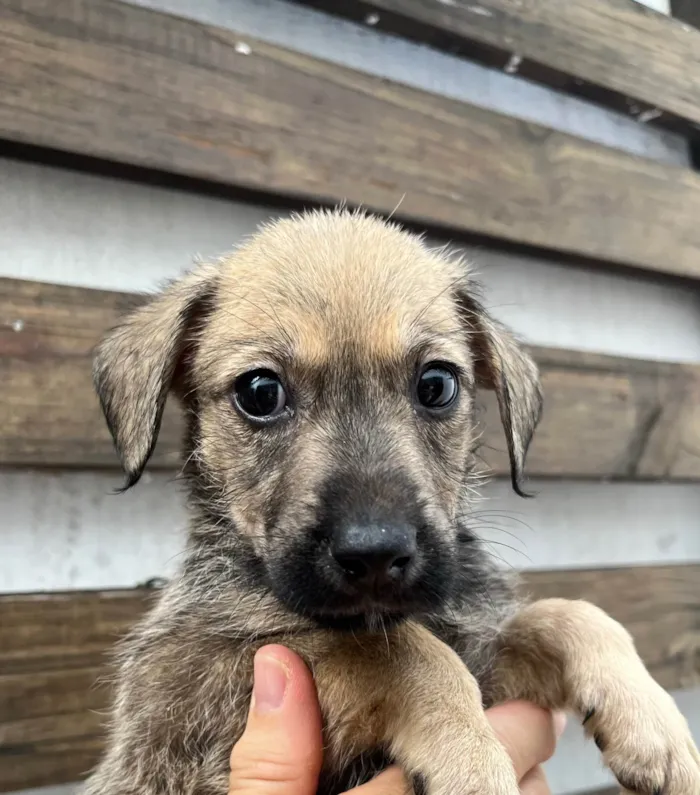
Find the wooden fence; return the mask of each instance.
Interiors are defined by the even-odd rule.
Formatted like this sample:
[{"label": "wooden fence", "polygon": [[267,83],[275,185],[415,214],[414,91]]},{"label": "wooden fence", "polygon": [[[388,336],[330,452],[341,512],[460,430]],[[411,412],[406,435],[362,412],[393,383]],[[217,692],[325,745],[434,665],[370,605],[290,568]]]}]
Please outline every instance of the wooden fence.
[{"label": "wooden fence", "polygon": [[[111,0],[0,0],[0,141],[213,183],[291,203],[328,204],[343,200],[389,214],[403,194],[398,216],[410,223],[561,254],[591,266],[642,269],[680,278],[693,290],[700,275],[700,173],[650,161],[532,123],[393,83],[222,29]],[[425,0],[312,0],[306,4],[356,20],[375,13],[378,28],[489,64],[506,66],[517,52],[520,75],[615,108],[634,108],[641,121],[664,126],[694,139],[700,131],[700,31],[622,0],[512,2],[508,0],[438,3]],[[93,764],[100,750],[100,710],[105,706],[106,689],[94,686],[104,664],[104,652],[143,612],[149,592],[138,590],[0,596],[0,792],[76,780]],[[590,479],[700,481],[700,367],[534,347],[543,375],[547,409],[528,462],[530,475]],[[90,385],[90,351],[102,332],[140,296],[0,278],[0,466],[117,468],[117,461]],[[651,671],[666,688],[680,688],[700,683],[700,565],[530,572],[526,579],[534,595],[590,598],[629,627]],[[152,466],[166,469],[178,466],[179,418],[174,408],[167,417]],[[502,433],[487,415],[488,462],[496,475],[506,474]]]}]

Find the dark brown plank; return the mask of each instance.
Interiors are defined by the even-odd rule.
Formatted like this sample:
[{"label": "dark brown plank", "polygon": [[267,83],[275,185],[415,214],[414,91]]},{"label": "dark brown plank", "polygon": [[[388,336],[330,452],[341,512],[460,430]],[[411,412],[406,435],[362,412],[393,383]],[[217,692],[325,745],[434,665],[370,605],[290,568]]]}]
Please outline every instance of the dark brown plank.
[{"label": "dark brown plank", "polygon": [[0,624],[0,671],[5,675],[23,674],[34,671],[44,671],[95,668],[104,663],[104,651],[116,641],[140,614],[151,592],[145,589],[96,592],[84,591],[0,597],[2,620]]},{"label": "dark brown plank", "polygon": [[[65,670],[35,671],[28,673],[5,674],[0,677],[0,701],[3,719],[12,722],[40,718],[56,713],[73,713],[83,710],[102,709],[104,698],[95,685],[100,673],[100,668],[70,668]],[[10,731],[3,725],[3,734],[11,744],[15,741],[15,735],[20,736],[25,733],[22,726],[16,726]]]},{"label": "dark brown plank", "polygon": [[0,79],[0,138],[317,202],[347,201],[387,213],[400,204],[399,215],[409,220],[668,273],[700,278],[700,174],[641,159],[533,124],[392,83],[245,37],[230,32],[111,0],[0,0],[0,49],[4,54]]},{"label": "dark brown plank", "polygon": [[[150,590],[0,596],[0,791],[67,782],[81,778],[97,760],[101,749],[101,714],[108,703],[109,689],[104,682],[106,653],[143,613],[151,596]],[[534,597],[589,598],[626,625],[635,638],[639,652],[658,681],[666,688],[690,687],[700,683],[700,644],[697,631],[700,620],[700,565],[685,565],[602,570],[532,572],[524,577],[528,589]]]},{"label": "dark brown plank", "polygon": [[0,597],[0,791],[59,784],[81,779],[95,763],[102,748],[103,713],[109,701],[107,653],[143,613],[147,606],[152,592],[146,589],[102,592],[77,592],[60,594],[10,595]]},{"label": "dark brown plank", "polygon": [[10,792],[37,787],[50,786],[74,782],[85,778],[97,761],[103,748],[103,743],[99,736],[92,735],[59,742],[41,743],[14,748],[8,754],[3,754],[0,764],[0,792]]},{"label": "dark brown plank", "polygon": [[[558,0],[515,2],[511,0],[450,0],[449,4],[432,0],[296,0],[303,4],[361,22],[369,20],[379,30],[390,32],[508,71],[598,102],[650,122],[695,135],[700,124],[700,33],[682,22],[700,21],[697,0],[676,0],[676,21],[629,0],[580,0],[562,3]],[[514,54],[521,59],[517,64],[510,59]]]},{"label": "dark brown plank", "polygon": [[[0,648],[0,688],[3,718],[13,719],[42,717],[40,694],[54,690],[70,701],[60,712],[74,713],[73,693],[96,680],[100,658],[124,634],[144,611],[153,595],[149,588],[123,591],[0,596],[0,626],[16,627],[12,642]],[[696,635],[700,615],[700,564],[529,572],[524,575],[527,589],[535,598],[557,597],[588,600],[598,605],[626,626],[634,637],[641,655],[658,681],[668,689],[690,687],[700,683],[700,641]],[[93,666],[75,668],[71,663],[75,659],[93,659]],[[27,671],[21,668],[25,658],[29,663]],[[61,619],[61,633],[57,633],[56,624]],[[26,677],[29,684],[20,685],[21,677]],[[13,634],[8,631],[2,635],[3,641]],[[61,687],[53,689],[53,683],[61,681]]]},{"label": "dark brown plank", "polygon": [[[542,370],[546,410],[528,459],[528,471],[531,476],[636,479],[700,479],[700,367],[648,362],[541,348],[532,348]],[[3,399],[0,405],[0,465],[117,467],[118,462],[91,383],[91,350],[105,330],[114,324],[123,310],[142,300],[139,296],[0,278],[0,381],[3,385]],[[486,409],[483,457],[497,475],[508,474],[503,434],[491,396],[484,396]],[[170,468],[178,466],[181,434],[179,411],[173,403],[167,411],[152,466]]]},{"label": "dark brown plank", "polygon": [[671,0],[671,7],[673,16],[680,20],[697,28],[700,28],[700,4],[695,0]]},{"label": "dark brown plank", "polygon": [[546,571],[527,573],[525,580],[531,594],[537,598],[558,597],[572,599],[585,599],[599,606],[623,624],[633,636],[640,654],[655,679],[668,690],[697,686],[700,682],[700,636],[698,632],[700,617],[700,565],[633,567],[605,569]]},{"label": "dark brown plank", "polygon": [[[21,465],[76,466],[116,466],[117,462],[108,431],[92,386],[91,371],[92,350],[104,332],[116,323],[119,317],[141,298],[127,294],[51,285],[20,280],[0,279],[0,378],[4,391],[0,412],[0,463]],[[160,444],[155,454],[154,466],[177,466],[180,432],[175,406],[164,424]]]},{"label": "dark brown plank", "polygon": [[[527,470],[531,476],[621,479],[665,479],[694,480],[700,478],[700,369],[694,366],[644,361],[570,351],[533,347],[532,351],[539,364],[545,396],[543,419],[535,435],[527,462]],[[502,474],[507,471],[503,439],[493,401],[490,397],[485,422],[485,458],[495,473]]]}]

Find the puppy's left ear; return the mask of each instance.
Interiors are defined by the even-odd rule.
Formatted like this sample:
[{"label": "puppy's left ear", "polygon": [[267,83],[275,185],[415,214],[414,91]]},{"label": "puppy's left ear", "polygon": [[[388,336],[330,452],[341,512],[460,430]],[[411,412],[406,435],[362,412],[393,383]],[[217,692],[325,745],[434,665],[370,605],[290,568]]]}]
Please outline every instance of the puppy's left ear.
[{"label": "puppy's left ear", "polygon": [[109,429],[126,475],[124,490],[134,485],[139,479],[155,447],[167,396],[174,382],[179,365],[183,362],[213,299],[217,272],[215,266],[203,265],[172,285],[126,317],[120,325],[107,334],[96,350],[93,365],[93,379]]},{"label": "puppy's left ear", "polygon": [[469,337],[470,348],[473,352],[477,386],[494,391],[497,397],[501,419],[505,432],[510,462],[511,478],[514,491],[521,496],[530,496],[521,489],[525,459],[534,431],[541,417],[543,399],[538,369],[532,358],[511,332],[490,316],[468,286],[461,286],[457,293],[457,304]]}]

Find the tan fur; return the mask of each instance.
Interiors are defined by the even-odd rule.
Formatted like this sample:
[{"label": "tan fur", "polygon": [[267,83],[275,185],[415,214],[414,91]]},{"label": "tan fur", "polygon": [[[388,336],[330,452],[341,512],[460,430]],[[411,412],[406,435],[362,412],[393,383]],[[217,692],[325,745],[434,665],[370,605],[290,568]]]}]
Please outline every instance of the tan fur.
[{"label": "tan fur", "polygon": [[[330,793],[364,780],[394,758],[433,795],[516,795],[518,789],[511,764],[490,729],[481,705],[519,697],[578,712],[601,742],[606,760],[621,781],[651,795],[700,794],[700,765],[688,729],[672,700],[651,680],[624,629],[591,605],[552,600],[521,607],[509,577],[496,567],[471,532],[471,492],[478,479],[475,386],[496,390],[509,451],[515,488],[519,490],[527,444],[539,417],[540,395],[536,366],[516,340],[481,308],[464,263],[444,251],[430,251],[419,238],[373,217],[342,212],[309,214],[269,225],[232,255],[198,269],[125,320],[98,348],[94,380],[130,484],[136,483],[155,441],[166,395],[171,388],[181,398],[189,424],[184,454],[191,518],[188,550],[181,568],[152,611],[120,647],[117,689],[106,755],[86,786],[88,795],[224,795],[227,785],[229,752],[243,727],[251,685],[253,653],[263,643],[282,642],[301,654],[313,669],[324,716],[327,750],[320,792]],[[369,609],[364,627],[354,633],[325,628],[279,593],[279,585],[324,504],[324,485],[335,475],[370,502],[397,497],[418,506],[438,545],[451,554],[454,583],[431,608],[419,608],[385,626],[382,613]],[[270,432],[253,427],[231,405],[230,390],[240,374],[259,367],[281,371],[295,394],[294,414]],[[409,397],[412,374],[425,361],[448,361],[460,369],[461,399],[449,416],[431,424],[423,420]],[[397,487],[391,477],[399,471],[408,485]],[[431,587],[442,585],[439,570]]]}]

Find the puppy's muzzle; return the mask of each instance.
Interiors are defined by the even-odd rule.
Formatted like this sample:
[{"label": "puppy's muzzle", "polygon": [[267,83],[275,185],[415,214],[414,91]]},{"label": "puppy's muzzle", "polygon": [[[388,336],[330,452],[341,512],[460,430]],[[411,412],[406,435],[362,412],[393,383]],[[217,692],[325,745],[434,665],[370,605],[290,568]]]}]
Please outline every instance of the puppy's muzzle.
[{"label": "puppy's muzzle", "polygon": [[417,541],[415,528],[405,524],[372,523],[374,524],[344,524],[337,528],[333,534],[330,545],[330,552],[344,579],[357,590],[372,593],[388,588],[394,589],[410,582],[415,574],[417,554]]}]

